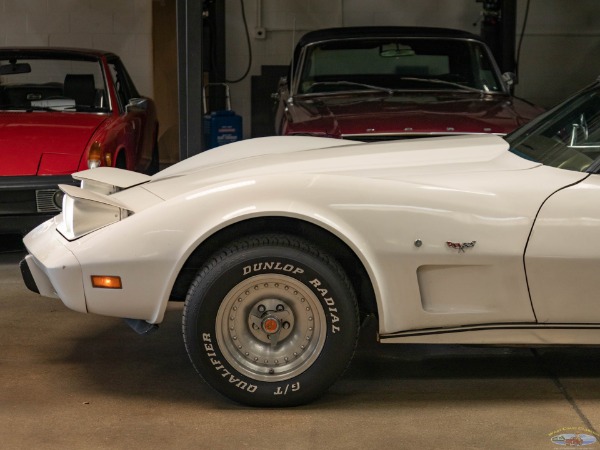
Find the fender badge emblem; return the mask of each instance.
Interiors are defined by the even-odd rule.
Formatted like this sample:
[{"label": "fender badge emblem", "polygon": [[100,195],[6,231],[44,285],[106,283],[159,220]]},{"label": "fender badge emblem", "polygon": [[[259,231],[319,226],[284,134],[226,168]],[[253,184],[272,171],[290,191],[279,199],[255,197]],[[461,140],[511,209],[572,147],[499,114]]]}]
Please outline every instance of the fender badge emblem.
[{"label": "fender badge emblem", "polygon": [[474,241],[466,243],[456,243],[448,241],[446,243],[448,247],[455,249],[457,249],[459,253],[461,252],[465,252],[465,249],[472,248],[476,245],[476,241]]}]

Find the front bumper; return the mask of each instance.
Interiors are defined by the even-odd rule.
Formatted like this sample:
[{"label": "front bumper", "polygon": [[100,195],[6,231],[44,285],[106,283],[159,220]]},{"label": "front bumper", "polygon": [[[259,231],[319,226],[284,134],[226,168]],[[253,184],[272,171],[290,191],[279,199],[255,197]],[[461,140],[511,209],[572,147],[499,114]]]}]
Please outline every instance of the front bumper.
[{"label": "front bumper", "polygon": [[60,198],[61,194],[57,184],[79,185],[79,181],[75,180],[69,175],[62,176],[34,176],[0,177],[0,233],[4,234],[11,233],[18,233],[23,235],[41,223],[47,220],[60,212]]},{"label": "front bumper", "polygon": [[64,246],[55,230],[54,218],[40,225],[25,237],[24,242],[29,253],[21,263],[21,269],[24,282],[29,289],[43,296],[60,299],[68,308],[81,312],[87,313],[85,294],[82,281],[82,270],[78,261],[71,251]]},{"label": "front bumper", "polygon": [[[62,219],[62,214],[55,218],[43,223],[27,234],[23,240],[28,254],[22,264],[23,279],[28,287],[43,296],[60,299],[67,308],[80,312],[123,318],[138,319],[154,323],[162,321],[163,315],[170,290],[165,288],[164,274],[170,267],[170,260],[155,261],[156,252],[147,241],[143,241],[140,245],[136,245],[136,240],[131,238],[117,239],[113,236],[133,236],[130,232],[100,230],[69,243],[57,230],[57,225]],[[105,289],[92,286],[92,277],[99,275],[120,276],[124,285],[119,289]],[[151,234],[149,239],[153,239],[155,235]]]}]

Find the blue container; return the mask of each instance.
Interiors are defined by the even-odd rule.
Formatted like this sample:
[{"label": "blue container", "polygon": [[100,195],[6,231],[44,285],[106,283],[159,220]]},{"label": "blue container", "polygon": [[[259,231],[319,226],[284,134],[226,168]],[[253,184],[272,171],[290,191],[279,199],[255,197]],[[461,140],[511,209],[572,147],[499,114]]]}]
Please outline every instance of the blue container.
[{"label": "blue container", "polygon": [[214,111],[204,116],[204,135],[205,145],[207,149],[213,148],[241,140],[243,139],[242,117],[234,113],[231,109],[229,86],[224,83],[208,83],[203,88],[203,101],[204,111],[207,112],[207,88],[211,86],[220,86],[224,88],[225,92],[226,104],[227,110],[221,111]]},{"label": "blue container", "polygon": [[216,111],[204,116],[204,132],[205,144],[208,149],[235,142],[243,139],[242,117],[229,110],[223,111]]}]

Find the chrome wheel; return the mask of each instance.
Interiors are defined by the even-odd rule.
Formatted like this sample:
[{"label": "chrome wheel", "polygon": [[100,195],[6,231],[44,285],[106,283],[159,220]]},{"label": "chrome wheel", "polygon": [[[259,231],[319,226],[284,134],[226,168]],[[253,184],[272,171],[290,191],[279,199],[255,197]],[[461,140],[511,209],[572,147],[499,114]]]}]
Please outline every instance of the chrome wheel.
[{"label": "chrome wheel", "polygon": [[223,300],[217,314],[215,331],[217,342],[229,364],[238,371],[255,380],[268,381],[280,381],[294,377],[303,372],[311,366],[320,354],[326,338],[326,318],[324,310],[315,294],[304,284],[289,276],[278,274],[264,274],[249,278],[234,286]]}]

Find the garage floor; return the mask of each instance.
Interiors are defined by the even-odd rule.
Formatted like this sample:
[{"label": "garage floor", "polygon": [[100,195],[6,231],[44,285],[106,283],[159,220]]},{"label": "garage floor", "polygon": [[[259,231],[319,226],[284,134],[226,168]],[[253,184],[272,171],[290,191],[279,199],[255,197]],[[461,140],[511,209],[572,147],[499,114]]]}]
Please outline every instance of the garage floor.
[{"label": "garage floor", "polygon": [[[23,252],[0,252],[0,449],[84,449],[107,448],[237,449],[244,448],[316,449],[379,448],[438,449],[548,449],[564,447],[550,442],[553,435],[576,432],[591,434],[600,429],[600,349],[488,349],[452,346],[382,346],[373,344],[374,326],[366,329],[349,372],[320,400],[308,406],[284,410],[243,408],[213,393],[196,375],[187,359],[180,332],[180,305],[174,303],[158,333],[140,338],[118,319],[79,314],[66,309],[58,300],[46,299],[28,292],[22,284],[17,264]],[[598,443],[585,448],[600,448]]]}]

